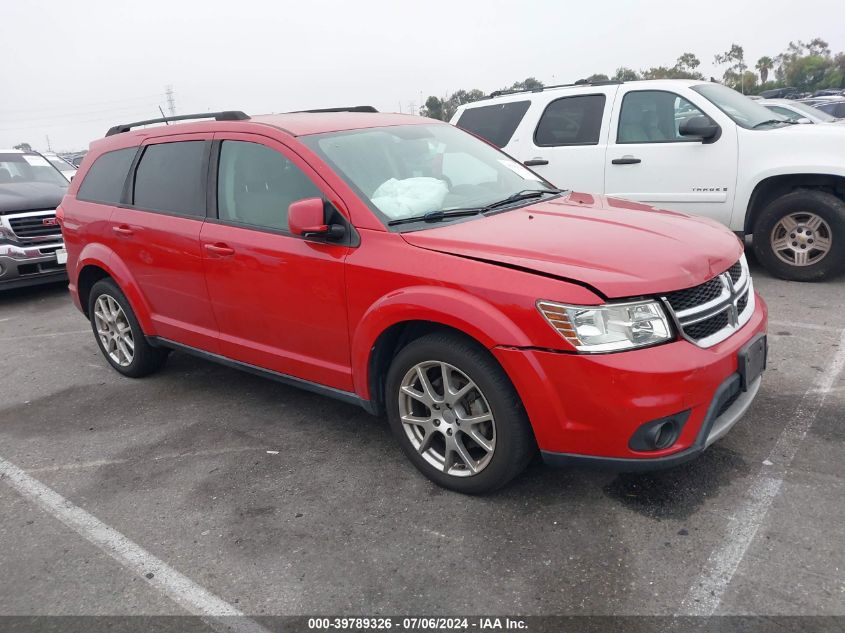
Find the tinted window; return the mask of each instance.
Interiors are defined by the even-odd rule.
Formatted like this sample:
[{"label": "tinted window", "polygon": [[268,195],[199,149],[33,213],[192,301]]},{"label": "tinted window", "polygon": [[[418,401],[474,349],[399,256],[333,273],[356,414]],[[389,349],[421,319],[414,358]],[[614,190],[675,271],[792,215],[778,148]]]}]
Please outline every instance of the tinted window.
[{"label": "tinted window", "polygon": [[133,147],[105,153],[96,160],[87,173],[77,193],[77,197],[82,200],[112,204],[120,203],[125,180],[137,148]]},{"label": "tinted window", "polygon": [[205,183],[203,170],[205,141],[186,141],[151,145],[146,148],[136,171],[134,193],[134,204],[140,208],[170,212],[187,215],[205,216]]},{"label": "tinted window", "polygon": [[290,203],[304,198],[321,197],[322,193],[302,171],[282,154],[261,144],[237,141],[223,141],[221,149],[218,174],[218,215],[219,219],[260,227],[288,231],[287,211]]},{"label": "tinted window", "polygon": [[[662,91],[637,91],[627,93],[624,97],[620,114],[617,143],[639,143],[680,142],[690,140],[679,134],[679,127],[682,122],[691,117],[698,116],[707,116],[695,106],[685,99],[674,93]],[[759,107],[765,112],[769,112],[761,106]]]},{"label": "tinted window", "polygon": [[487,140],[498,147],[503,147],[507,145],[530,105],[530,101],[520,101],[472,108],[465,110],[457,122],[457,126],[462,128]]},{"label": "tinted window", "polygon": [[598,144],[605,103],[605,95],[582,95],[562,98],[554,101],[548,105],[539,122],[535,134],[535,143],[539,146],[578,145]]}]

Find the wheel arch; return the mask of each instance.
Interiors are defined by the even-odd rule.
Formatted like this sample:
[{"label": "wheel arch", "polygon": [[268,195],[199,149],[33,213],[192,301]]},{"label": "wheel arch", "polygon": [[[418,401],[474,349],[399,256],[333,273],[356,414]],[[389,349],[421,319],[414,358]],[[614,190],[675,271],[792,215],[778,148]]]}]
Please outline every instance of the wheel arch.
[{"label": "wheel arch", "polygon": [[92,243],[85,247],[78,260],[75,289],[76,297],[85,316],[89,318],[88,305],[91,290],[96,282],[105,278],[110,278],[115,282],[127,298],[134,313],[145,334],[151,335],[155,333],[151,318],[151,313],[148,305],[137,283],[126,265],[108,248],[100,244]]},{"label": "wheel arch", "polygon": [[450,331],[467,338],[488,349],[500,344],[529,345],[528,337],[509,319],[490,303],[471,295],[447,288],[425,287],[403,291],[387,296],[378,301],[366,312],[353,336],[352,347],[353,380],[357,394],[371,403],[370,409],[377,414],[383,410],[384,396],[384,379],[387,369],[396,353],[413,340],[435,331]]},{"label": "wheel arch", "polygon": [[744,231],[746,235],[753,233],[755,224],[761,212],[771,203],[778,198],[799,189],[806,189],[824,191],[845,201],[845,176],[833,174],[813,173],[792,173],[769,176],[761,180],[755,185],[748,203],[744,224]]}]

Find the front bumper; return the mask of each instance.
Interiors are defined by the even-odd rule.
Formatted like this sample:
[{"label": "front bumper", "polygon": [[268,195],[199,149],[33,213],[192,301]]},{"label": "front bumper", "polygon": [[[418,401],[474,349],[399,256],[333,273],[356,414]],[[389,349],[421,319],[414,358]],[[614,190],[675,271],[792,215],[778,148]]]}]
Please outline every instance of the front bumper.
[{"label": "front bumper", "polygon": [[[541,350],[498,347],[492,350],[514,383],[530,418],[536,439],[546,461],[558,464],[585,462],[629,470],[652,469],[673,466],[694,457],[729,430],[745,413],[759,390],[759,379],[737,396],[739,350],[759,334],[767,330],[767,306],[758,295],[754,311],[749,321],[731,337],[709,348],[701,348],[685,340],[643,349],[610,354],[588,355]],[[688,411],[689,415],[676,441],[665,449],[646,451],[631,450],[629,441],[636,430],[645,423]],[[727,397],[733,400],[726,406]]]},{"label": "front bumper", "polygon": [[61,281],[67,278],[66,267],[57,263],[56,251],[64,246],[62,241],[24,245],[5,243],[0,243],[0,290],[46,283]]}]

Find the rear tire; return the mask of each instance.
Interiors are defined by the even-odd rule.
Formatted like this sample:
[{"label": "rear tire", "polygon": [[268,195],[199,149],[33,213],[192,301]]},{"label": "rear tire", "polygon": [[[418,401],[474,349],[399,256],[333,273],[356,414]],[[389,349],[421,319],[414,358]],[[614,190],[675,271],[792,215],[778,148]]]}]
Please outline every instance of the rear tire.
[{"label": "rear tire", "polygon": [[[445,332],[426,335],[409,343],[393,359],[386,378],[386,407],[391,428],[403,451],[418,470],[440,486],[466,494],[481,494],[500,488],[522,472],[537,451],[533,433],[523,405],[510,380],[493,356],[478,343],[456,334]],[[425,375],[427,388],[421,380]]]},{"label": "rear tire", "polygon": [[768,271],[780,278],[795,281],[819,281],[845,270],[845,202],[829,193],[807,189],[800,189],[776,199],[764,209],[755,223],[753,246],[757,258]]},{"label": "rear tire", "polygon": [[128,377],[139,378],[157,371],[164,364],[169,350],[154,347],[149,344],[126,297],[114,281],[110,279],[102,279],[94,284],[89,295],[88,313],[97,344],[106,359],[115,370]]}]

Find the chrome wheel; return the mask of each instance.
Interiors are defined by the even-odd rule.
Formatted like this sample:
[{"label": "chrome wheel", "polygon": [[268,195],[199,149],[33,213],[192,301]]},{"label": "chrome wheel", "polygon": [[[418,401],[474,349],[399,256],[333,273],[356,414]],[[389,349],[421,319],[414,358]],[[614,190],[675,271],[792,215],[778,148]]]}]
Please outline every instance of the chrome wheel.
[{"label": "chrome wheel", "polygon": [[131,327],[123,310],[114,298],[106,294],[101,294],[95,302],[94,317],[96,330],[103,348],[111,360],[123,367],[129,366],[133,360],[135,347]]},{"label": "chrome wheel", "polygon": [[795,212],[784,217],[774,225],[771,235],[771,247],[776,256],[782,261],[792,266],[809,266],[818,262],[828,254],[832,247],[832,232],[827,222],[818,215],[808,212]]},{"label": "chrome wheel", "polygon": [[413,448],[432,466],[449,475],[466,477],[478,474],[490,463],[496,447],[496,425],[489,403],[477,385],[463,372],[450,364],[438,361],[425,361],[414,366],[405,375],[400,384],[399,412],[404,431]]}]

